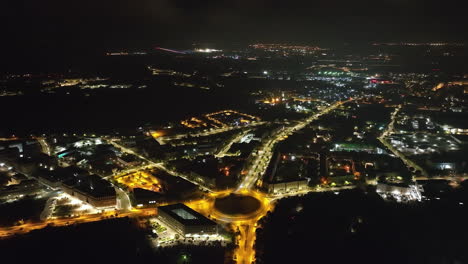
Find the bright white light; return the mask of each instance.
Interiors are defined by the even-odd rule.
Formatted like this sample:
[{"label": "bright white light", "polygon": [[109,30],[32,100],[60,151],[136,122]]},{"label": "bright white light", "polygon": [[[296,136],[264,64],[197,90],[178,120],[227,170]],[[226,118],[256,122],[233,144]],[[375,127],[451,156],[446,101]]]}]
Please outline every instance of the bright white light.
[{"label": "bright white light", "polygon": [[220,50],[206,48],[204,49],[195,49],[196,52],[210,53],[213,52],[222,51]]}]

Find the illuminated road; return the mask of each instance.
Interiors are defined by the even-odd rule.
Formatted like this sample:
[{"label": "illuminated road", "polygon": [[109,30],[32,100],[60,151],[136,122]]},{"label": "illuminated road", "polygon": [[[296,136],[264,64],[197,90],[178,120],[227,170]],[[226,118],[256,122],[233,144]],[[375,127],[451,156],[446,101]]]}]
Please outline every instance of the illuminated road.
[{"label": "illuminated road", "polygon": [[216,198],[226,196],[233,192],[235,190],[229,190],[210,193],[203,199],[184,203],[194,210],[204,215],[213,219],[222,224],[228,224],[232,230],[239,233],[236,237],[237,246],[234,252],[234,258],[238,264],[251,264],[255,259],[255,254],[254,245],[256,237],[256,233],[257,223],[259,219],[266,215],[268,211],[272,211],[274,207],[274,203],[271,202],[272,199],[266,197],[264,193],[256,191],[243,189],[243,191],[237,192],[243,195],[255,197],[261,204],[260,208],[254,212],[246,215],[240,215],[236,216],[230,215],[226,215],[214,209],[214,202]]},{"label": "illuminated road", "polygon": [[269,210],[273,210],[273,200],[279,199],[287,196],[300,195],[305,194],[309,191],[313,191],[312,189],[292,194],[286,194],[274,196],[267,198],[266,196],[258,197],[258,193],[250,191],[259,178],[264,174],[273,155],[273,149],[276,144],[288,136],[297,131],[302,129],[313,121],[318,119],[319,117],[332,111],[344,104],[354,99],[348,99],[350,100],[338,102],[307,118],[298,123],[294,123],[289,127],[285,127],[278,129],[276,135],[266,140],[259,148],[250,168],[249,168],[245,177],[240,184],[235,192],[256,197],[263,203],[263,209],[255,216],[248,219],[237,220],[232,218],[231,224],[234,230],[240,230],[240,235],[237,239],[238,246],[235,250],[234,257],[238,264],[249,264],[255,261],[255,251],[253,247],[256,237],[256,229],[258,220],[264,216]]},{"label": "illuminated road", "polygon": [[[49,146],[45,140],[45,138],[41,137],[32,137],[32,138],[37,140],[40,144],[42,149],[42,152],[50,156],[51,154],[51,150]],[[0,141],[15,141],[21,139],[17,137],[12,137],[10,138],[0,138]]]},{"label": "illuminated road", "polygon": [[119,144],[114,140],[109,140],[107,141],[115,147],[118,148],[123,152],[133,155],[149,163],[150,164],[157,164],[155,163],[143,156],[135,152],[134,151]]},{"label": "illuminated road", "polygon": [[399,151],[386,140],[386,137],[394,133],[394,124],[399,111],[401,110],[401,105],[399,105],[391,115],[391,121],[387,127],[387,128],[378,139],[381,143],[387,147],[392,153],[403,161],[408,167],[412,167],[416,170],[417,170],[421,171],[421,175],[425,177],[429,176],[428,175],[426,171],[416,163],[409,159],[403,154]]},{"label": "illuminated road", "polygon": [[[162,163],[156,163],[119,144],[114,140],[108,140],[111,144],[122,151],[136,156],[147,162],[147,164],[120,172],[112,177],[118,177],[127,175],[130,173],[145,169],[154,168],[160,169],[174,176],[180,177],[197,185],[201,188],[210,191],[203,199],[185,202],[185,204],[196,211],[225,225],[229,225],[233,231],[238,232],[236,236],[236,242],[237,246],[234,252],[234,258],[238,264],[250,264],[255,261],[255,254],[254,245],[256,237],[256,231],[258,220],[274,209],[274,201],[288,196],[299,195],[303,195],[309,192],[315,192],[346,189],[351,187],[345,187],[330,189],[318,189],[310,188],[299,192],[274,195],[268,196],[264,193],[252,190],[256,182],[264,173],[268,165],[273,154],[273,149],[276,144],[290,135],[295,132],[302,129],[313,121],[348,102],[353,101],[353,98],[346,101],[338,102],[299,122],[295,122],[289,126],[280,128],[258,148],[251,165],[240,184],[236,189],[215,192],[203,185],[190,179],[186,176],[169,169]],[[247,196],[251,196],[259,200],[261,205],[259,209],[249,214],[232,216],[224,214],[214,209],[214,202],[216,198],[229,195],[231,193],[235,193]],[[87,222],[99,221],[109,216],[107,212],[102,214],[88,215],[72,218],[56,219],[38,223],[28,223],[18,226],[4,228],[0,228],[0,238],[14,234],[26,233],[32,230],[43,228],[50,224],[57,226],[61,226]],[[119,213],[116,217],[130,217],[149,216],[156,212],[154,209],[130,210],[129,205],[126,204],[121,207],[131,211]],[[223,128],[200,133],[192,136],[204,136],[227,131],[235,128]],[[226,146],[224,151],[227,151],[232,143],[240,139],[242,133]],[[266,122],[256,122],[250,126],[263,124]]]},{"label": "illuminated road", "polygon": [[[186,205],[208,217],[212,218],[221,223],[228,224],[234,232],[238,232],[236,239],[237,246],[234,252],[234,260],[240,264],[250,264],[255,261],[255,254],[254,245],[256,237],[256,230],[258,220],[274,209],[274,201],[288,196],[301,195],[311,192],[330,191],[331,189],[316,189],[312,188],[294,193],[283,194],[267,196],[263,193],[252,190],[256,181],[263,175],[273,154],[273,147],[277,143],[293,133],[303,128],[313,121],[346,103],[352,101],[353,99],[341,102],[338,102],[307,118],[298,123],[294,123],[289,127],[280,128],[274,136],[267,139],[257,150],[257,155],[247,173],[236,190],[229,190],[210,193],[203,199],[195,201],[185,202]],[[260,209],[250,214],[237,216],[225,215],[214,209],[214,202],[217,197],[222,197],[234,192],[238,194],[254,197],[262,203]],[[344,187],[332,189],[336,190],[349,189],[354,187]]]},{"label": "illuminated road", "polygon": [[0,141],[15,141],[19,139],[18,137],[13,137],[9,138],[0,138]]},{"label": "illuminated road", "polygon": [[148,165],[144,165],[136,168],[129,169],[119,173],[118,175],[114,175],[114,177],[124,176],[130,173],[145,169],[156,168],[157,168],[173,176],[181,177],[182,178],[198,186],[203,190],[212,191],[209,187],[205,186],[202,184],[191,179],[188,176],[178,172],[169,169],[162,163],[156,163],[135,152],[134,151],[119,144],[113,140],[109,140],[110,143],[115,147],[119,149],[123,152],[131,154],[140,158],[148,163]]},{"label": "illuminated road", "polygon": [[239,239],[238,247],[235,253],[234,257],[238,263],[243,264],[248,264],[253,262],[255,257],[255,252],[253,248],[256,236],[256,232],[255,223],[251,222],[246,224],[241,223],[236,225],[237,228],[240,234],[239,236],[245,239]]},{"label": "illuminated road", "polygon": [[41,146],[42,152],[50,156],[51,154],[51,149],[47,142],[46,142],[45,138],[41,137],[35,137],[35,138],[39,143]]},{"label": "illuminated road", "polygon": [[307,118],[298,123],[294,123],[289,127],[285,127],[278,129],[276,135],[266,140],[258,150],[250,168],[249,168],[245,177],[240,184],[235,192],[241,194],[254,196],[262,202],[262,208],[257,214],[246,219],[218,219],[221,220],[229,220],[233,229],[240,232],[240,236],[236,237],[238,245],[234,252],[234,257],[238,264],[250,264],[255,261],[255,251],[253,247],[256,237],[257,222],[261,218],[269,211],[273,210],[274,205],[273,201],[287,196],[302,195],[314,190],[311,189],[293,194],[286,194],[269,197],[267,197],[251,190],[259,178],[264,174],[273,155],[273,149],[276,144],[288,136],[297,131],[302,129],[313,121],[318,119],[319,117],[332,111],[344,104],[354,99],[348,99],[350,100],[338,102]]},{"label": "illuminated road", "polygon": [[157,212],[153,209],[142,209],[140,210],[134,209],[129,212],[121,213],[114,211],[106,212],[98,214],[84,215],[77,217],[71,218],[67,218],[51,219],[46,221],[34,223],[25,223],[21,225],[14,226],[8,227],[0,227],[0,237],[7,237],[16,234],[22,234],[27,233],[31,231],[44,228],[49,225],[54,226],[64,226],[76,224],[81,223],[93,222],[100,221],[106,218],[137,217],[150,216],[155,214]]},{"label": "illuminated road", "polygon": [[339,107],[345,103],[349,102],[355,99],[348,99],[350,100],[337,102],[336,103],[305,119],[298,123],[293,123],[293,125],[289,127],[284,127],[279,129],[275,136],[271,137],[267,139],[263,143],[257,150],[257,156],[255,156],[253,161],[251,167],[247,169],[247,173],[245,177],[239,186],[237,190],[247,189],[251,189],[257,181],[265,172],[272,157],[273,153],[273,149],[276,144],[285,138],[293,133],[302,129],[309,124],[314,121],[318,119],[319,117],[332,111]]},{"label": "illuminated road", "polygon": [[132,208],[130,199],[127,193],[120,188],[119,187],[115,187],[118,204],[116,205],[119,207],[116,207],[124,212],[127,212],[131,210]]},{"label": "illuminated road", "polygon": [[338,187],[331,187],[321,188],[323,187],[315,188],[310,187],[308,188],[303,190],[285,193],[270,195],[266,196],[270,201],[274,201],[280,199],[293,196],[298,196],[305,195],[312,192],[333,192],[345,190],[348,190],[356,188],[356,186],[342,186]]},{"label": "illuminated road", "polygon": [[460,174],[458,175],[450,175],[434,176],[430,177],[420,176],[414,177],[414,180],[426,181],[429,180],[448,180],[456,182],[460,182],[464,181],[468,179],[468,175]]},{"label": "illuminated road", "polygon": [[222,197],[226,196],[235,191],[234,189],[210,193],[202,199],[193,201],[186,202],[185,204],[191,208],[207,217],[211,218],[222,224],[227,224],[235,232],[239,232],[235,237],[237,246],[234,251],[234,258],[238,264],[249,264],[255,261],[255,254],[254,245],[256,237],[256,232],[258,220],[265,216],[268,212],[274,210],[275,201],[290,196],[304,195],[311,192],[323,192],[338,191],[355,188],[355,186],[345,186],[341,187],[321,188],[311,188],[297,192],[273,195],[267,195],[262,192],[244,189],[235,193],[254,197],[261,202],[261,207],[256,211],[250,214],[237,216],[225,215],[214,209],[214,203],[216,198]]},{"label": "illuminated road", "polygon": [[229,150],[233,144],[238,142],[251,131],[249,130],[240,133],[226,144],[216,155],[215,153],[215,157],[219,158],[224,157]]}]

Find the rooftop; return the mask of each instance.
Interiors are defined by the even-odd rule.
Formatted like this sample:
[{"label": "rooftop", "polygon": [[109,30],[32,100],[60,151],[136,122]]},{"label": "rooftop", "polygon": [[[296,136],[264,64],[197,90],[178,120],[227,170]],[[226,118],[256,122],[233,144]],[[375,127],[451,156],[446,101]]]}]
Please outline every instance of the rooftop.
[{"label": "rooftop", "polygon": [[183,204],[180,203],[170,205],[158,207],[158,210],[162,211],[169,215],[176,220],[181,223],[185,225],[216,225],[216,223],[207,218]]},{"label": "rooftop", "polygon": [[100,197],[115,196],[115,190],[113,186],[107,181],[103,179],[96,175],[89,175],[87,176],[83,176],[72,178],[63,183],[66,185],[74,188],[74,189],[93,197]]}]

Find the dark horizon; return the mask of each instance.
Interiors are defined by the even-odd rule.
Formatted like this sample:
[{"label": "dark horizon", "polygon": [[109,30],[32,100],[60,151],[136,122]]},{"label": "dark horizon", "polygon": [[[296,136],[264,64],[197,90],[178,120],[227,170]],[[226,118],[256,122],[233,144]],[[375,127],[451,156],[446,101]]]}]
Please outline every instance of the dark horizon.
[{"label": "dark horizon", "polygon": [[19,2],[4,4],[0,12],[6,31],[3,36],[3,54],[25,51],[34,52],[51,49],[63,49],[68,52],[125,47],[144,47],[152,45],[185,45],[195,42],[213,42],[225,45],[233,43],[248,44],[255,42],[297,42],[321,45],[331,45],[345,42],[356,43],[375,41],[467,41],[468,37],[465,33],[468,26],[468,22],[464,19],[463,8],[454,1],[446,1],[443,5],[436,1],[412,1],[388,0],[379,2],[364,0],[351,2],[342,0],[309,2],[300,0],[288,1],[204,1],[200,3],[185,1],[138,1],[134,2],[102,0],[97,2],[88,0],[71,3],[66,3],[56,0],[38,1],[26,0]]},{"label": "dark horizon", "polygon": [[257,264],[294,263],[427,264],[468,263],[468,230],[463,228],[468,219],[468,21],[463,3],[453,0],[314,0],[204,0],[79,0],[10,0],[0,4],[0,23],[4,26],[0,43],[0,214],[0,254],[5,263],[31,263],[41,257],[49,263],[112,263]]}]

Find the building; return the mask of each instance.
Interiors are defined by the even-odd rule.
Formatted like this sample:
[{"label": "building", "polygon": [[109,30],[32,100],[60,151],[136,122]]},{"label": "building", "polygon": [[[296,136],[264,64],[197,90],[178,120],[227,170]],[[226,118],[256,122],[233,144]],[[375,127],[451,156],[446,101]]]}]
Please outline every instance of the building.
[{"label": "building", "polygon": [[430,173],[434,175],[445,175],[449,173],[468,173],[468,162],[465,155],[463,153],[453,152],[451,153],[445,153],[432,155],[431,157],[427,158],[425,162],[425,166]]},{"label": "building", "polygon": [[19,197],[21,197],[29,195],[35,195],[41,192],[45,189],[37,180],[33,179],[25,179],[27,180],[23,180],[18,184],[11,185],[3,187],[0,188],[0,199],[16,199]]},{"label": "building", "polygon": [[19,152],[19,153],[23,153],[25,150],[26,149],[30,150],[32,148],[33,150],[35,145],[36,146],[38,145],[36,140],[13,140],[9,141],[6,141],[0,142],[0,150],[15,148],[17,148]]},{"label": "building", "polygon": [[283,182],[279,182],[273,183],[265,182],[263,185],[267,192],[272,194],[283,193],[295,192],[303,190],[306,190],[308,187],[308,182],[305,178],[304,180],[291,181]]},{"label": "building", "polygon": [[103,179],[96,175],[87,175],[89,176],[84,176],[72,178],[62,183],[62,188],[64,192],[72,196],[97,208],[114,207],[116,206],[116,192],[113,186],[107,181]]},{"label": "building", "polygon": [[369,144],[353,143],[336,143],[332,149],[331,150],[331,151],[340,152],[366,152],[372,154],[385,154],[385,151],[382,149]]},{"label": "building", "polygon": [[311,177],[316,177],[318,173],[318,165],[317,157],[313,156],[303,156],[291,154],[280,153],[278,152],[275,158],[270,163],[265,174],[264,180],[260,182],[261,187],[266,191],[273,194],[295,192],[305,190],[308,188],[309,181]]},{"label": "building", "polygon": [[421,201],[422,196],[421,191],[422,187],[418,185],[410,185],[401,183],[397,184],[383,183],[378,183],[377,186],[376,192],[385,199],[389,198],[391,197],[395,199],[399,202],[404,201]]},{"label": "building", "polygon": [[185,205],[181,203],[171,205],[158,207],[158,218],[163,222],[180,234],[185,236],[190,235],[212,235],[218,233],[218,225],[214,222],[195,211]]},{"label": "building", "polygon": [[40,182],[52,188],[59,188],[62,186],[62,182],[66,181],[72,178],[88,175],[87,171],[75,166],[71,166],[64,168],[58,168],[54,170],[47,169],[43,167],[35,174]]},{"label": "building", "polygon": [[159,192],[156,192],[140,188],[134,188],[132,193],[135,203],[138,207],[150,206],[154,206],[160,201],[163,199],[163,194]]},{"label": "building", "polygon": [[460,122],[457,123],[453,122],[455,123],[447,124],[443,125],[442,127],[446,132],[451,134],[454,135],[468,135],[468,126],[466,123]]}]

